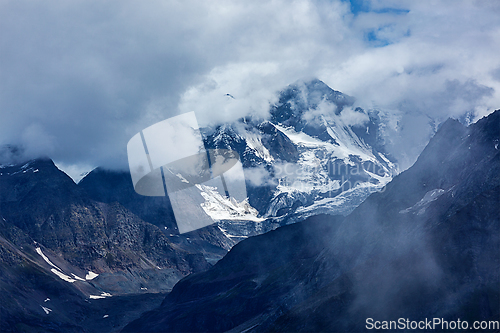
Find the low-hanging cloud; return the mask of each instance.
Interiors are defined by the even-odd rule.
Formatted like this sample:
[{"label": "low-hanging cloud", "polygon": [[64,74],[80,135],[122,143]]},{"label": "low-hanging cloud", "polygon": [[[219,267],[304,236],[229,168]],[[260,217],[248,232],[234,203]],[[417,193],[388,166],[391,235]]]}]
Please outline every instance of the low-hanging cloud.
[{"label": "low-hanging cloud", "polygon": [[[180,2],[150,1],[138,4],[130,1],[92,1],[52,2],[4,1],[0,5],[0,144],[22,145],[27,158],[45,154],[66,165],[102,165],[115,168],[126,168],[126,144],[135,133],[159,121],[183,112],[196,111],[200,125],[233,120],[250,113],[265,117],[279,90],[301,78],[317,77],[333,88],[357,98],[356,106],[383,109],[405,117],[441,121],[450,116],[459,118],[467,114],[472,121],[500,107],[500,82],[498,78],[500,39],[499,4],[486,1],[437,1],[432,3],[409,1],[363,1],[362,11],[346,1],[299,0],[202,2],[188,0]],[[396,149],[403,151],[415,141],[425,143],[430,133],[414,128]]]},{"label": "low-hanging cloud", "polygon": [[249,185],[256,186],[273,186],[277,185],[276,180],[271,174],[271,173],[262,166],[253,167],[245,169],[245,179]]}]

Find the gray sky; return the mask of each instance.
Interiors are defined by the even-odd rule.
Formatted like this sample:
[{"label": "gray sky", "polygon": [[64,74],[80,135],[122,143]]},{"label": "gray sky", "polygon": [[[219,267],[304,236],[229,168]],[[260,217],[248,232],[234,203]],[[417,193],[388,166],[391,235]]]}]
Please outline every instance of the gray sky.
[{"label": "gray sky", "polygon": [[[187,111],[196,111],[200,125],[221,121],[233,120],[248,113],[266,114],[276,92],[299,79],[317,77],[335,89],[356,97],[359,106],[381,108],[407,114],[408,146],[413,136],[425,130],[411,117],[429,116],[440,121],[449,116],[460,117],[471,111],[476,119],[500,108],[500,1],[399,1],[394,0],[310,1],[305,0],[247,1],[90,1],[9,1],[0,1],[0,144],[23,144],[27,156],[48,155],[69,170],[78,170],[100,165],[126,168],[126,144],[135,133],[156,122]],[[227,92],[236,98],[228,100]]]}]

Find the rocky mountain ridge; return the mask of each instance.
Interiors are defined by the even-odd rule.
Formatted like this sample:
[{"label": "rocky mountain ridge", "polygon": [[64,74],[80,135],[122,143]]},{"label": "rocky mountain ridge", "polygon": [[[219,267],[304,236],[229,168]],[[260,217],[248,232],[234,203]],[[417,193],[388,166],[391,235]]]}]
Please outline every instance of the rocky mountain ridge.
[{"label": "rocky mountain ridge", "polygon": [[[353,109],[354,98],[333,90],[320,80],[294,83],[280,93],[278,102],[270,108],[270,119],[259,119],[248,117],[234,123],[201,129],[206,147],[210,149],[231,149],[239,153],[244,169],[250,206],[257,209],[262,222],[248,221],[254,228],[239,228],[240,224],[217,217],[217,212],[210,212],[223,228],[236,239],[261,233],[291,223],[302,220],[311,215],[320,213],[347,215],[370,194],[383,188],[399,171],[396,161],[385,150],[381,129],[386,126],[375,111],[368,112],[358,107]],[[212,194],[204,193],[206,197]]]},{"label": "rocky mountain ridge", "polygon": [[[179,279],[193,272],[207,269],[210,265],[201,252],[193,252],[172,241],[156,226],[146,222],[116,202],[110,203],[98,202],[92,199],[65,174],[48,159],[39,159],[16,165],[0,167],[0,240],[2,273],[0,283],[2,297],[7,299],[2,304],[2,331],[11,331],[18,323],[42,325],[68,325],[79,331],[77,323],[67,316],[69,309],[62,305],[67,301],[84,306],[87,301],[132,294],[168,292]],[[45,304],[44,299],[50,299],[52,306]]]},{"label": "rocky mountain ridge", "polygon": [[[245,203],[224,198],[217,189],[202,185],[196,187],[200,197],[204,197],[203,210],[218,224],[189,234],[190,244],[199,243],[198,250],[208,248],[204,240],[224,250],[204,256],[213,264],[237,242],[250,236],[260,234],[284,225],[305,219],[308,215],[321,213],[345,215],[362,202],[370,193],[380,190],[398,171],[397,164],[384,149],[379,127],[385,126],[376,114],[353,108],[354,98],[333,90],[320,80],[292,84],[281,92],[278,103],[271,108],[269,120],[247,117],[234,123],[201,129],[206,149],[230,149],[238,152],[244,169],[248,199]],[[109,171],[98,168],[83,178],[79,184],[94,200],[106,202],[116,201],[143,219],[160,227],[168,235],[178,235],[169,198],[141,197],[135,193],[130,185],[129,175],[125,172]]]},{"label": "rocky mountain ridge", "polygon": [[124,332],[193,331],[264,332],[316,331],[327,332],[357,332],[366,330],[366,319],[383,320],[441,318],[448,321],[467,320],[471,326],[474,320],[500,320],[500,213],[498,203],[500,199],[500,109],[466,128],[457,121],[449,120],[443,124],[412,167],[394,178],[382,192],[374,193],[347,217],[319,216],[240,242],[220,261],[206,272],[191,275],[179,282],[158,308],[145,314],[125,328]]},{"label": "rocky mountain ridge", "polygon": [[[33,330],[62,331],[117,330],[143,312],[159,305],[159,295],[169,291],[177,281],[190,274],[205,271],[218,262],[238,242],[259,235],[317,214],[326,213],[324,219],[338,226],[342,218],[333,214],[347,215],[371,193],[381,191],[398,172],[394,159],[385,151],[379,130],[385,125],[376,113],[353,107],[354,99],[330,88],[319,80],[290,85],[280,95],[279,102],[271,108],[270,119],[242,119],[235,123],[202,129],[206,148],[229,148],[238,152],[244,167],[248,199],[240,202],[221,196],[212,188],[202,185],[196,187],[205,201],[202,208],[218,223],[186,234],[178,233],[168,197],[156,198],[139,196],[133,189],[129,173],[98,168],[87,174],[77,185],[48,159],[39,159],[0,167],[0,264],[3,268],[0,283],[2,294],[2,331]],[[290,308],[293,297],[281,299],[283,294],[292,290],[304,300],[312,289],[304,293],[293,286],[295,280],[290,280],[285,289],[275,288],[272,299],[262,304]],[[286,235],[292,229],[318,239],[332,228],[319,220],[319,231],[314,227],[309,231],[302,224],[284,229],[276,234]],[[283,248],[268,248],[269,253],[284,251],[278,258],[293,261],[294,249]],[[308,258],[319,248],[305,248],[302,263],[309,268]],[[314,273],[303,271],[296,278],[320,279]],[[302,235],[288,236],[298,243],[308,243]],[[416,205],[403,208],[411,212],[422,209]],[[258,285],[262,283],[259,271],[253,273]],[[98,304],[106,304],[105,309],[108,313],[101,312]],[[434,199],[432,192],[422,206]],[[294,267],[290,266],[283,271],[288,275]]]}]

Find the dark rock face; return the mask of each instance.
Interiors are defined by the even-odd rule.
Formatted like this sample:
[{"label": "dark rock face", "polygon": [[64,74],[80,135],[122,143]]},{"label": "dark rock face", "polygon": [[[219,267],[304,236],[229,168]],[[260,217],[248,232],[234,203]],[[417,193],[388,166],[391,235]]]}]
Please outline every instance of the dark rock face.
[{"label": "dark rock face", "polygon": [[[91,199],[67,176],[56,168],[50,160],[36,160],[27,163],[21,167],[17,166],[2,168],[0,199],[2,218],[13,224],[37,242],[51,250],[61,253],[70,264],[89,270],[96,269],[102,261],[111,269],[123,269],[137,265],[138,256],[142,255],[157,262],[157,266],[175,267],[185,274],[193,271],[187,263],[187,259],[177,258],[171,242],[158,228],[145,222],[117,203],[99,203]],[[192,256],[184,252],[183,257]]]},{"label": "dark rock face", "polygon": [[[114,296],[110,298],[90,300],[74,285],[60,279],[51,273],[48,274],[43,264],[36,260],[37,254],[24,254],[0,237],[0,332],[110,332],[119,330],[128,322],[135,319],[143,312],[159,306],[166,293],[139,294],[126,296]],[[7,226],[2,225],[2,229]]]},{"label": "dark rock face", "polygon": [[265,121],[258,125],[259,130],[263,133],[262,143],[269,151],[273,158],[282,161],[286,162],[293,163],[297,162],[299,158],[299,154],[297,148],[290,139],[269,122]]},{"label": "dark rock face", "polygon": [[307,294],[317,289],[335,270],[336,263],[322,263],[313,259],[326,247],[321,234],[333,233],[342,218],[322,215],[295,224],[279,228],[266,234],[250,238],[239,243],[219,262],[205,274],[193,274],[178,283],[159,308],[142,316],[140,320],[132,323],[125,328],[126,332],[148,331],[153,332],[202,332],[225,331],[235,328],[240,324],[257,319],[254,324],[277,317],[284,309],[300,300],[304,300]]},{"label": "dark rock face", "polygon": [[109,204],[118,203],[145,221],[155,225],[166,235],[171,243],[180,248],[191,253],[198,253],[203,254],[206,260],[211,263],[214,263],[223,257],[227,252],[235,243],[235,241],[227,238],[216,225],[210,226],[184,234],[179,234],[177,228],[173,211],[168,196],[162,197],[149,197],[140,195],[136,193],[131,182],[130,173],[123,171],[114,171],[97,168],[91,172],[78,183],[78,187],[84,190],[86,194],[96,201]]},{"label": "dark rock face", "polygon": [[167,227],[170,232],[178,233],[176,229],[175,219],[168,197],[148,197],[137,194],[133,188],[130,173],[126,172],[114,171],[97,168],[92,171],[87,175],[78,183],[78,187],[82,189],[95,201],[106,203],[112,203],[117,202],[142,219],[161,228]]},{"label": "dark rock face", "polygon": [[358,332],[366,330],[366,319],[385,320],[439,318],[450,321],[467,320],[471,326],[474,320],[500,320],[500,133],[500,110],[466,128],[453,119],[444,123],[413,166],[393,179],[382,192],[373,194],[347,217],[338,219],[321,216],[240,242],[226,256],[207,272],[192,275],[180,281],[158,309],[145,314],[125,328],[126,332],[190,331],[305,332]]},{"label": "dark rock face", "polygon": [[[423,152],[413,167],[395,178],[383,193],[374,194],[349,216],[333,238],[335,258],[342,258],[341,267],[345,267],[343,277],[349,280],[353,287],[337,292],[338,282],[334,280],[321,294],[313,295],[307,302],[297,305],[273,324],[269,330],[276,331],[302,330],[307,331],[357,331],[365,329],[365,318],[380,320],[396,320],[401,317],[417,320],[436,317],[448,320],[468,320],[470,325],[476,320],[498,320],[500,313],[500,210],[498,204],[500,200],[500,156],[497,144],[500,134],[500,112],[498,111],[468,128],[451,119],[444,124]],[[338,310],[341,314],[331,315],[332,309]]]},{"label": "dark rock face", "polygon": [[[97,202],[55,166],[51,160],[41,159],[18,165],[0,167],[0,263],[2,270],[0,281],[2,304],[2,331],[19,330],[26,325],[56,331],[82,331],[81,322],[88,319],[86,311],[89,300],[105,293],[114,296],[152,292],[168,292],[178,280],[191,273],[208,269],[210,265],[201,252],[194,252],[173,241],[156,226],[146,222],[115,201]],[[78,320],[72,320],[70,306],[81,312]],[[87,277],[89,271],[100,275]]]}]

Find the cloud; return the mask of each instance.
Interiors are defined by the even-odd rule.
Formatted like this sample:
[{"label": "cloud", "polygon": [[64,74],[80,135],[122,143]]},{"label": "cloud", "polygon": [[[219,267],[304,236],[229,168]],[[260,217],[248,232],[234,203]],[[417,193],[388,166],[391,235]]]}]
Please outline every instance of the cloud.
[{"label": "cloud", "polygon": [[271,175],[269,171],[262,166],[258,166],[256,167],[248,168],[244,169],[245,179],[250,185],[255,186],[273,186],[277,185],[276,183],[276,179]]},{"label": "cloud", "polygon": [[303,77],[317,77],[335,89],[356,97],[359,105],[407,113],[412,117],[444,119],[448,116],[460,117],[469,112],[474,120],[500,107],[500,82],[498,78],[500,40],[499,6],[487,1],[436,1],[432,3],[409,1],[359,1],[357,6],[345,1],[300,0],[203,2],[191,0],[179,2],[154,0],[141,3],[129,1],[55,1],[50,2],[4,1],[0,5],[0,144],[24,145],[27,156],[48,155],[65,165],[102,165],[115,168],[126,168],[126,144],[135,133],[161,120],[188,111],[196,111],[200,125],[236,119],[248,113],[267,115],[268,105],[275,100],[277,91]]},{"label": "cloud", "polygon": [[340,118],[345,125],[352,126],[359,126],[363,125],[367,122],[369,121],[369,116],[365,113],[358,111],[357,111],[351,107],[345,107],[340,114]]}]

